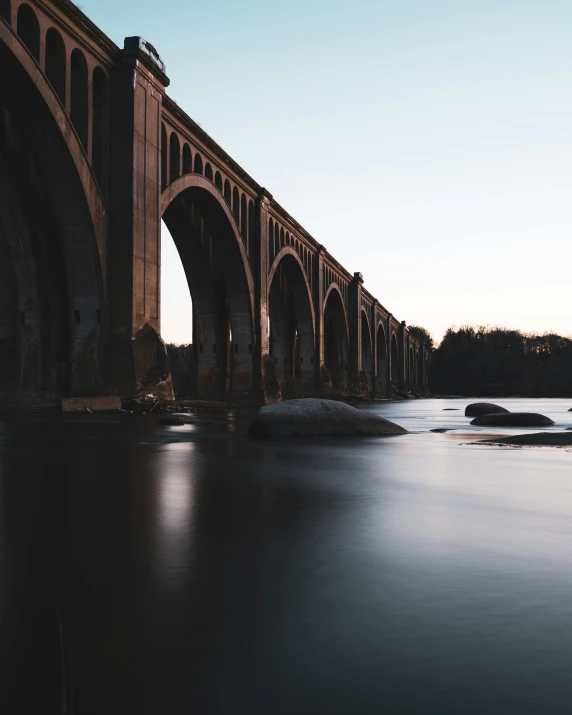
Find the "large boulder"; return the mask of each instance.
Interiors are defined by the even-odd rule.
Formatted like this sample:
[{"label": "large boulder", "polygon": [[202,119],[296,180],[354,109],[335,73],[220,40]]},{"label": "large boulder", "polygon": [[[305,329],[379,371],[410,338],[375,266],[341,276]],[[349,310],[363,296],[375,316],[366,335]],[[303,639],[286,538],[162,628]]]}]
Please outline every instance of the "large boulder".
[{"label": "large boulder", "polygon": [[492,403],[480,402],[482,403],[474,403],[467,406],[465,412],[465,416],[470,417],[475,417],[487,414],[496,413],[505,413],[510,412],[502,407]]},{"label": "large boulder", "polygon": [[555,424],[551,419],[543,415],[536,413],[514,413],[504,412],[506,413],[487,414],[479,416],[472,420],[470,424],[482,426],[499,426],[503,427],[522,426],[547,426]]},{"label": "large boulder", "polygon": [[357,409],[339,401],[312,398],[300,398],[264,406],[260,409],[248,432],[249,437],[257,439],[280,437],[330,435],[395,435],[408,433],[405,429],[381,417]]}]

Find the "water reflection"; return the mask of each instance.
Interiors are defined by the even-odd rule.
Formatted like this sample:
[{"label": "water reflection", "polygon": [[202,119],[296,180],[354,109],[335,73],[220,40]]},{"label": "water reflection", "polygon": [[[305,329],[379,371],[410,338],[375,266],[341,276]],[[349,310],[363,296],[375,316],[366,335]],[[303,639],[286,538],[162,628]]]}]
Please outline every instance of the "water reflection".
[{"label": "water reflection", "polygon": [[245,437],[240,415],[233,417],[231,432],[219,419],[195,426],[196,442],[164,444],[171,433],[150,420],[93,425],[79,423],[10,426],[0,453],[0,648],[3,663],[1,705],[16,694],[23,712],[39,711],[33,698],[42,703],[41,713],[61,712],[61,658],[56,605],[61,615],[66,665],[74,678],[68,699],[75,713],[199,713],[204,714],[337,713],[568,713],[572,692],[569,674],[572,663],[572,550],[570,455],[561,451],[521,451],[466,448],[446,435],[428,434],[437,405],[394,406],[397,413],[426,418],[426,433],[399,438],[251,444]]},{"label": "water reflection", "polygon": [[172,596],[177,589],[181,587],[185,576],[193,567],[193,540],[195,536],[195,500],[196,478],[193,468],[193,458],[194,444],[172,446],[165,448],[163,472],[154,481],[152,489],[152,505],[155,511],[155,527],[151,545],[153,560],[152,570],[164,597],[168,591]]}]

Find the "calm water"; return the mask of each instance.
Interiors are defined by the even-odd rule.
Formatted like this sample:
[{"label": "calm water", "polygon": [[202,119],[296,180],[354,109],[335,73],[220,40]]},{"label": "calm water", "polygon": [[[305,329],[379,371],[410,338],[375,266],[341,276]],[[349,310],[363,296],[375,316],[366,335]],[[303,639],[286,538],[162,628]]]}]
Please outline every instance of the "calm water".
[{"label": "calm water", "polygon": [[[572,712],[572,453],[564,450],[479,447],[466,444],[490,433],[468,427],[463,412],[467,400],[430,400],[381,404],[369,408],[407,427],[413,433],[402,437],[254,443],[244,437],[249,415],[202,415],[192,427],[158,427],[156,417],[50,419],[0,424],[0,712],[16,713],[62,713],[84,714],[221,715],[432,713],[436,715]],[[572,425],[571,400],[498,400],[510,409],[541,411],[555,419],[558,430]],[[441,426],[457,429],[443,435],[429,432]]]}]

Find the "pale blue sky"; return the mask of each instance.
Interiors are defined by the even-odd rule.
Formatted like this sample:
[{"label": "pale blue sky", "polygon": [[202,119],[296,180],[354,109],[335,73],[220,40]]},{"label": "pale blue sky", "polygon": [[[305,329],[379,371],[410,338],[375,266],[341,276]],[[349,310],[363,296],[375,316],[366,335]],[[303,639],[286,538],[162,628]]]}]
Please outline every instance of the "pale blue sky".
[{"label": "pale blue sky", "polygon": [[[141,35],[151,42],[165,60],[171,83],[168,93],[350,271],[362,271],[366,287],[400,319],[427,327],[438,340],[448,326],[466,323],[502,324],[521,329],[572,334],[572,41],[572,2],[568,0],[312,0],[281,2],[211,0],[200,2],[129,0],[83,0],[83,11],[120,46],[125,35]],[[182,309],[187,290],[172,246],[164,242],[163,337],[179,342],[190,340],[189,320]]]}]

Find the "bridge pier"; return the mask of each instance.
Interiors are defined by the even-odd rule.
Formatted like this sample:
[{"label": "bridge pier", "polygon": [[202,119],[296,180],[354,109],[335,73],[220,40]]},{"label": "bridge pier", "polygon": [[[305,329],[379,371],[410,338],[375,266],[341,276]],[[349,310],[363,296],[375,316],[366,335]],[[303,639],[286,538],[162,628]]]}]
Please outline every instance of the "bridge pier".
[{"label": "bridge pier", "polygon": [[353,278],[349,285],[349,305],[348,318],[349,340],[348,378],[350,390],[359,390],[359,375],[361,364],[361,290],[363,283],[363,278],[360,273],[354,273]]},{"label": "bridge pier", "polygon": [[255,294],[254,299],[254,319],[255,341],[253,353],[252,389],[254,398],[264,402],[265,391],[263,362],[270,359],[269,352],[269,334],[268,293],[269,255],[269,242],[275,238],[269,235],[269,209],[272,195],[262,187],[257,197],[256,206],[256,220],[255,229],[258,239],[253,247],[255,272],[254,277]]},{"label": "bridge pier", "polygon": [[107,367],[110,381],[120,392],[130,393],[152,383],[162,383],[164,397],[172,396],[165,347],[160,335],[160,255],[161,227],[160,220],[161,170],[160,149],[162,98],[169,81],[163,71],[153,63],[137,48],[123,50],[120,62],[113,73],[111,112],[111,212],[113,218],[110,235],[110,347]]},{"label": "bridge pier", "polygon": [[314,364],[314,381],[318,389],[322,389],[322,378],[321,371],[325,363],[324,317],[325,313],[324,288],[324,277],[323,272],[325,248],[319,244],[315,255],[316,259],[313,277],[314,290],[313,292],[315,323],[315,341]]}]

